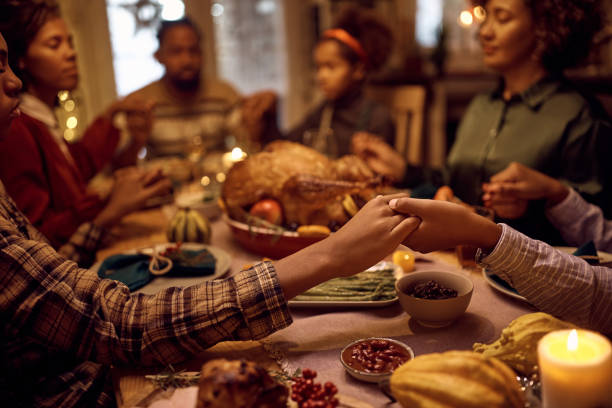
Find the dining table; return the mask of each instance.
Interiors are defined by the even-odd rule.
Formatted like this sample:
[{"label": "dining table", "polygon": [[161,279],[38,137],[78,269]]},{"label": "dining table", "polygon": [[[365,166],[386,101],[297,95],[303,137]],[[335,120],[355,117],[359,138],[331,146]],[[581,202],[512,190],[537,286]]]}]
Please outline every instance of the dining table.
[{"label": "dining table", "polygon": [[[245,359],[252,360],[270,370],[292,376],[297,370],[308,368],[317,371],[316,381],[324,382],[331,381],[337,386],[344,407],[398,407],[377,385],[356,380],[345,371],[340,360],[340,352],[348,344],[357,339],[372,337],[392,338],[405,343],[414,351],[415,356],[452,350],[471,350],[474,343],[490,343],[499,337],[502,330],[515,318],[537,310],[523,300],[516,299],[494,289],[485,281],[480,268],[461,268],[454,251],[440,251],[429,254],[418,254],[415,270],[444,270],[467,276],[474,284],[473,294],[466,313],[450,325],[440,328],[430,328],[422,326],[408,315],[397,302],[385,307],[289,307],[293,320],[292,324],[260,341],[229,341],[220,343],[193,359],[175,367],[113,367],[113,378],[118,407],[144,407],[164,393],[157,384],[144,377],[170,370],[198,371],[203,363],[212,358]],[[101,261],[112,255],[167,242],[166,228],[170,219],[176,211],[176,205],[165,206],[141,211],[126,216],[112,231],[112,244],[97,252],[97,260]],[[231,230],[222,217],[211,220],[212,235],[210,245],[223,250],[231,257],[227,277],[261,260],[263,256],[246,251],[234,240]]]}]

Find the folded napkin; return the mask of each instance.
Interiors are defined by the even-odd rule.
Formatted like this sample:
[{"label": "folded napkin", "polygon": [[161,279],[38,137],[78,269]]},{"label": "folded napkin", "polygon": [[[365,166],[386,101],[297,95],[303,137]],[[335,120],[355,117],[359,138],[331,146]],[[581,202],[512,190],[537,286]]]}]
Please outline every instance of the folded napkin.
[{"label": "folded napkin", "polygon": [[590,264],[598,264],[599,262],[597,251],[593,241],[589,241],[578,248],[573,253],[574,256],[582,257],[584,259]]},{"label": "folded napkin", "polygon": [[[111,256],[105,259],[98,270],[98,277],[116,280],[126,284],[131,291],[137,290],[156,277],[149,272],[149,264],[151,261],[151,256],[144,254],[136,254],[126,255],[121,254]],[[213,274],[215,270],[216,260],[212,254],[206,249],[200,250],[181,250],[174,252],[168,256],[173,262],[173,268],[164,276],[177,277],[204,276]]]}]

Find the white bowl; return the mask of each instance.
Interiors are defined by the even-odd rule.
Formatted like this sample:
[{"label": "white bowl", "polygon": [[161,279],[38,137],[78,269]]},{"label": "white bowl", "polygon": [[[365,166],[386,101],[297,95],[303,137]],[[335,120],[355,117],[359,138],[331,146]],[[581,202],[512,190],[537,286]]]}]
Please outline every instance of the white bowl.
[{"label": "white bowl", "polygon": [[[443,271],[423,271],[421,272],[413,272],[404,276],[397,280],[395,285],[398,297],[403,308],[408,314],[422,325],[426,327],[438,328],[449,325],[464,313],[470,302],[473,291],[473,284],[471,280],[459,274]],[[433,280],[448,288],[456,290],[459,296],[446,299],[428,299],[418,298],[407,294],[408,289],[418,283],[428,281]]]},{"label": "white bowl", "polygon": [[374,383],[379,383],[390,378],[392,371],[388,372],[376,373],[368,372],[356,369],[348,365],[348,363],[344,360],[343,355],[346,350],[355,344],[369,340],[384,340],[392,343],[403,349],[410,357],[408,361],[412,360],[414,357],[414,352],[410,347],[400,341],[389,338],[377,337],[373,337],[369,338],[365,338],[354,341],[345,346],[340,353],[340,360],[346,371],[353,377],[362,381]]}]

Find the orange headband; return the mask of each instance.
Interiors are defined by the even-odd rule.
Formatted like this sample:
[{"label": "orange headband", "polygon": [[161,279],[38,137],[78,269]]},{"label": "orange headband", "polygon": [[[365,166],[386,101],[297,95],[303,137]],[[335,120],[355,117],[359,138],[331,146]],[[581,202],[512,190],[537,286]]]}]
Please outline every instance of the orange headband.
[{"label": "orange headband", "polygon": [[360,42],[354,37],[345,30],[343,29],[337,28],[335,29],[329,29],[323,32],[323,37],[329,39],[335,39],[346,45],[354,52],[358,55],[363,63],[367,66],[368,64],[368,57]]}]

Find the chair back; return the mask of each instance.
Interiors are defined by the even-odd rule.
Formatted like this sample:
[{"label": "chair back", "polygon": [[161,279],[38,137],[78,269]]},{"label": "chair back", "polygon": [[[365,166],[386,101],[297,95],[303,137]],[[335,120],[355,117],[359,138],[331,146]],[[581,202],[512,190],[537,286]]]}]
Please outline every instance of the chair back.
[{"label": "chair back", "polygon": [[404,85],[400,86],[369,86],[366,91],[367,96],[374,100],[387,106],[390,110],[396,126],[395,149],[407,160],[409,164],[417,165],[421,165],[425,163],[424,127],[426,96],[426,87],[418,85]]}]

